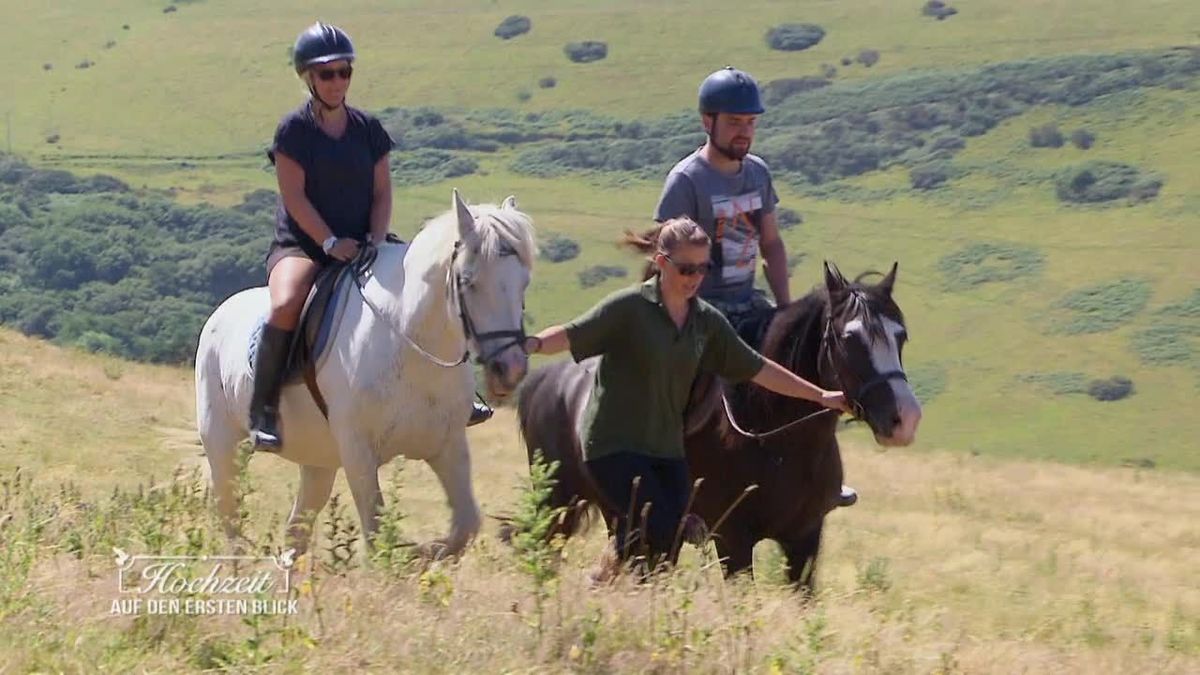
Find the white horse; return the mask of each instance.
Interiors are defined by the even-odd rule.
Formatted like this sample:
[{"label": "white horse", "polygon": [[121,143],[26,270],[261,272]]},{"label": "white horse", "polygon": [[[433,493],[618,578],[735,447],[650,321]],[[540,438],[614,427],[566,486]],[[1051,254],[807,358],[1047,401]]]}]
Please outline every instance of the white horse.
[{"label": "white horse", "polygon": [[[315,379],[329,410],[325,418],[303,383],[285,385],[281,399],[282,457],[300,465],[300,486],[288,524],[288,542],[299,552],[306,551],[314,519],[329,499],[338,467],[344,468],[369,547],[382,501],[377,469],[398,455],[425,460],[437,474],[452,511],[449,533],[434,549],[457,555],[480,530],[481,516],[472,488],[466,427],[475,387],[468,351],[485,366],[488,391],[497,399],[509,395],[526,375],[528,363],[523,347],[523,303],[536,251],[532,223],[509,196],[500,207],[485,204],[469,209],[454,191],[452,210],[428,222],[409,244],[381,244],[373,267],[360,292],[352,291]],[[250,337],[269,307],[268,290],[261,287],[242,291],[223,302],[206,322],[200,337],[195,367],[198,429],[209,464],[217,508],[230,540],[237,539],[235,481],[237,444],[248,436],[248,413],[253,379],[248,357]]]}]

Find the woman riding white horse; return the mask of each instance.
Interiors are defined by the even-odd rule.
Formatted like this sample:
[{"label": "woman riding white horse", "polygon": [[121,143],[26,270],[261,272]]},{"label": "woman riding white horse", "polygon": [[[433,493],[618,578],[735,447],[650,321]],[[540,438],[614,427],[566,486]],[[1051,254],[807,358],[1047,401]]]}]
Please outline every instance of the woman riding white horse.
[{"label": "woman riding white horse", "polygon": [[[381,497],[377,469],[398,455],[425,460],[438,476],[453,511],[449,535],[438,546],[453,555],[462,549],[479,530],[481,519],[472,489],[466,427],[475,385],[466,352],[474,352],[485,367],[487,388],[494,398],[506,398],[525,376],[528,363],[523,348],[523,304],[536,250],[530,218],[518,210],[511,196],[500,206],[467,207],[454,192],[454,209],[429,222],[410,244],[384,243],[360,291],[352,291],[315,379],[327,405],[328,419],[322,413],[302,383],[283,387],[280,404],[281,457],[301,465],[299,491],[288,524],[289,543],[299,551],[306,550],[313,519],[328,500],[338,467],[343,467],[368,541],[376,530]],[[236,538],[235,462],[238,443],[250,434],[245,413],[253,391],[248,352],[252,333],[271,305],[266,287],[242,291],[222,303],[203,327],[196,359],[197,416],[200,435],[211,469],[215,498],[228,535]]]}]

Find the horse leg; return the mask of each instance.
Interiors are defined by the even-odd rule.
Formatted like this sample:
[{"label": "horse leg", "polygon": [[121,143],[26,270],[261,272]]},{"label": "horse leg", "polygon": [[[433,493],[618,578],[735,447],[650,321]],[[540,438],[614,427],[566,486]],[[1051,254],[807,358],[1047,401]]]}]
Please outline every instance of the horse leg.
[{"label": "horse leg", "polygon": [[[337,435],[339,454],[346,478],[360,518],[361,529],[368,552],[372,550],[374,537],[378,527],[378,518],[383,502],[378,476],[379,464],[376,454],[369,444],[351,431]],[[343,424],[339,426],[344,429],[347,425]]]},{"label": "horse leg", "polygon": [[295,549],[297,555],[303,554],[308,548],[315,519],[329,499],[336,476],[336,469],[304,465],[300,467],[300,485],[288,523],[287,538],[288,545]]},{"label": "horse leg", "polygon": [[460,433],[443,452],[427,461],[439,480],[446,495],[452,511],[450,531],[446,538],[434,543],[434,550],[427,546],[425,553],[437,558],[441,555],[458,555],[477,534],[482,524],[482,516],[473,491],[469,450],[465,433]]},{"label": "horse leg", "polygon": [[753,543],[741,537],[733,537],[719,535],[712,537],[715,543],[718,556],[721,561],[725,577],[729,578],[741,573],[748,573],[753,575]]},{"label": "horse leg", "polygon": [[795,539],[788,541],[779,541],[784,553],[787,564],[787,579],[794,585],[806,596],[811,597],[815,589],[814,581],[823,525],[823,518],[814,528]]},{"label": "horse leg", "polygon": [[236,491],[238,438],[231,425],[214,424],[210,422],[201,424],[201,440],[210,469],[210,477],[216,508],[225,534],[230,544],[236,544],[240,537],[237,514],[239,505]]}]

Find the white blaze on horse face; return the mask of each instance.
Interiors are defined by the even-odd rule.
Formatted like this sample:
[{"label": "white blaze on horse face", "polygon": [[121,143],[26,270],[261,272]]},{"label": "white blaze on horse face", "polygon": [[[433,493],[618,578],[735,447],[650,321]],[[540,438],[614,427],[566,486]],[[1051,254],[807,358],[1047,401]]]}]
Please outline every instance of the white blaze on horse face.
[{"label": "white blaze on horse face", "polygon": [[[523,319],[523,298],[530,279],[530,272],[516,255],[502,255],[484,269],[480,269],[467,294],[467,300],[475,329],[481,333],[521,330]],[[528,368],[528,356],[515,337],[499,337],[475,344],[480,354],[489,354],[506,343],[510,345],[493,356],[485,368],[486,381],[490,395],[502,399],[512,393],[525,376]]]},{"label": "white blaze on horse face", "polygon": [[[882,317],[885,338],[881,339],[874,339],[860,318],[845,323],[844,331],[859,338],[867,346],[874,372],[878,374],[903,370],[900,359],[900,336],[906,331],[902,325],[889,317]],[[891,436],[877,436],[877,442],[885,446],[907,446],[913,442],[922,416],[921,406],[907,381],[892,377],[887,383],[893,395],[899,422],[891,431]]]}]

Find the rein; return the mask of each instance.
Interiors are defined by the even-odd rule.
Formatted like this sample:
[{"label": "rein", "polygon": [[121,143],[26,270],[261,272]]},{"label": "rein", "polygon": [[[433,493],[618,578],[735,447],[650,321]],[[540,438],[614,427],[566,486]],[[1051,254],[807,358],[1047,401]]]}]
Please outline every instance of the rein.
[{"label": "rein", "polygon": [[[366,296],[362,278],[377,256],[377,248],[372,245],[364,246],[357,257],[351,263],[355,283],[364,302],[394,333],[398,335],[416,351],[432,363],[442,368],[453,368],[467,363],[470,358],[470,342],[473,337],[478,347],[485,340],[508,337],[512,339],[476,358],[476,363],[484,365],[489,363],[502,352],[515,345],[523,345],[526,335],[522,325],[519,329],[495,331],[480,333],[476,331],[464,298],[460,276],[454,266],[463,242],[456,240],[450,263],[450,283],[447,294],[457,301],[464,334],[464,352],[458,360],[453,362],[440,358],[422,347],[404,331],[395,329],[392,322],[386,320],[387,315]],[[502,253],[502,255],[513,255],[513,253]]]},{"label": "rein", "polygon": [[[865,419],[865,410],[860,402],[870,390],[893,379],[899,379],[907,382],[907,374],[902,370],[893,370],[878,374],[858,387],[852,397],[848,394],[833,358],[831,345],[835,345],[842,356],[846,357],[846,349],[833,332],[832,317],[828,317],[819,351],[827,358],[834,377],[839,386],[846,395],[846,399],[853,413],[852,421],[861,421]],[[795,426],[828,413],[837,413],[834,409],[826,408],[791,421],[779,427],[763,432],[751,432],[744,430],[737,422],[723,388],[720,397],[732,429],[744,438],[761,441],[781,433]],[[792,344],[789,357],[789,366],[794,367],[795,357],[800,341],[799,336]]]}]

